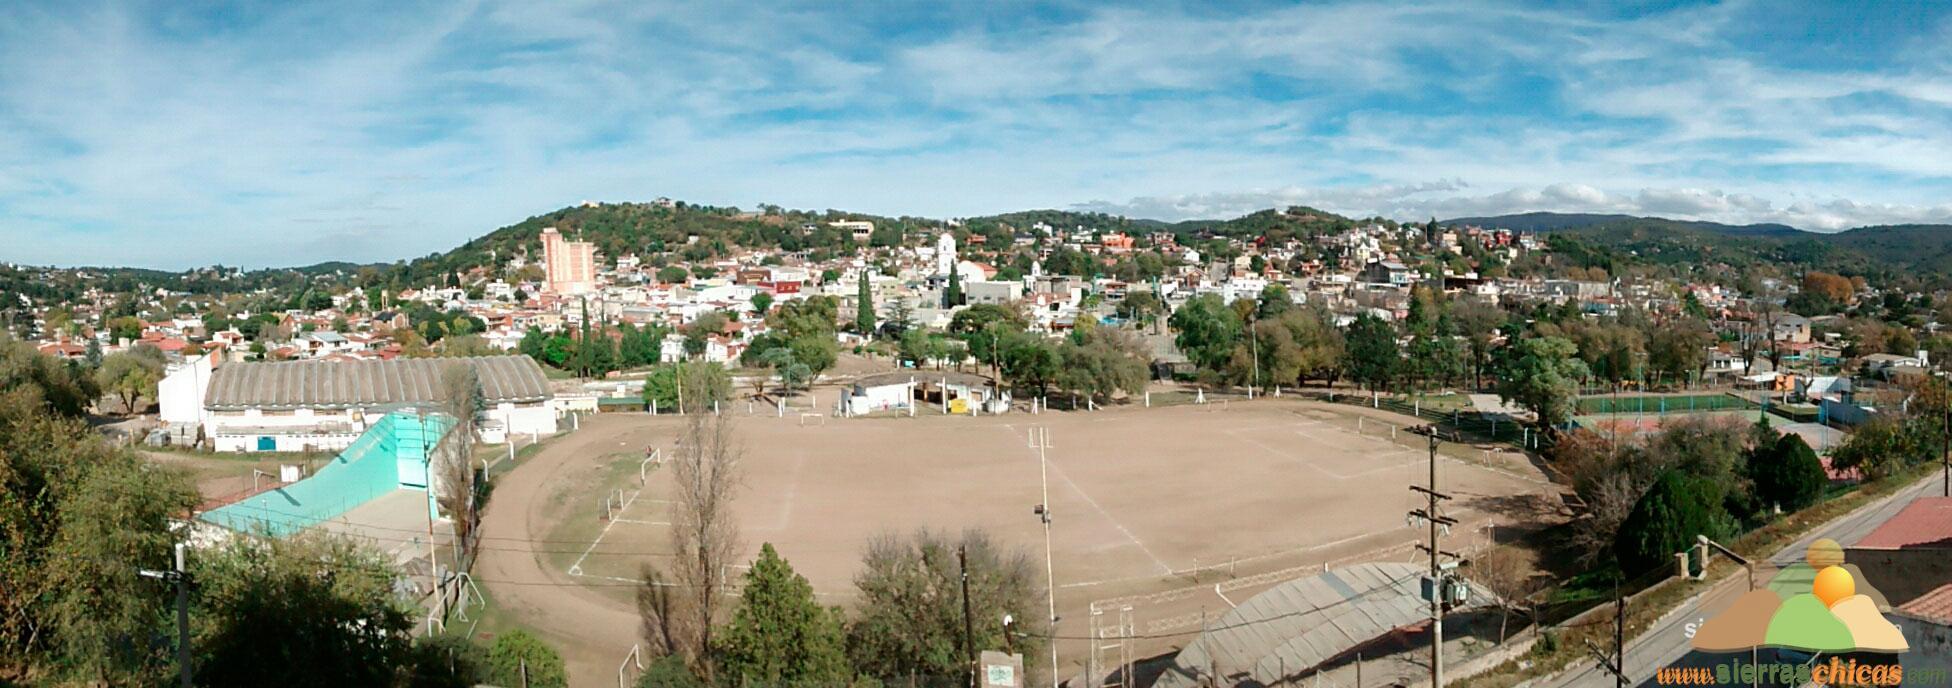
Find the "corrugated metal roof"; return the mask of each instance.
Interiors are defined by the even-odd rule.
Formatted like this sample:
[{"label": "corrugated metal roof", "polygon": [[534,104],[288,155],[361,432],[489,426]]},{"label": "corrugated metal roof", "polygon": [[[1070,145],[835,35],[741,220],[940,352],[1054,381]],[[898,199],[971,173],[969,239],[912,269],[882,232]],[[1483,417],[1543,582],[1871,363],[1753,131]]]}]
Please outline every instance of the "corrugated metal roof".
[{"label": "corrugated metal roof", "polygon": [[1869,549],[1899,549],[1921,547],[1952,548],[1952,497],[1922,497],[1917,499],[1876,529],[1859,540],[1853,547]]},{"label": "corrugated metal roof", "polygon": [[[1380,562],[1359,564],[1287,582],[1251,598],[1229,612],[1177,655],[1155,684],[1156,688],[1192,688],[1216,668],[1230,679],[1271,684],[1282,678],[1283,669],[1291,675],[1318,665],[1399,628],[1420,623],[1428,619],[1428,604],[1420,598],[1419,582],[1428,567],[1408,563]],[[1469,606],[1483,603],[1474,597]]]},{"label": "corrugated metal roof", "polygon": [[437,402],[441,370],[455,363],[473,365],[488,403],[543,401],[551,397],[546,378],[537,362],[526,356],[493,356],[487,357],[408,359],[332,362],[301,361],[230,364],[214,371],[205,408],[217,410],[373,407],[392,404]]}]

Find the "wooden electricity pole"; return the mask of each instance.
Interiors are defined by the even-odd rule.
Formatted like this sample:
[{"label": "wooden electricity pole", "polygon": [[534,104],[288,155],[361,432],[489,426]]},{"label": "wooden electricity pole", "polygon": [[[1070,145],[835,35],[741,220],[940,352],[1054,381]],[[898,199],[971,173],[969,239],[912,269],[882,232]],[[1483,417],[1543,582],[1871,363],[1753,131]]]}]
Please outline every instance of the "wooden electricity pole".
[{"label": "wooden electricity pole", "polygon": [[1453,498],[1437,490],[1437,455],[1438,439],[1436,426],[1425,426],[1428,437],[1429,463],[1428,486],[1410,486],[1411,490],[1424,494],[1428,500],[1425,508],[1411,511],[1410,516],[1429,525],[1428,545],[1419,544],[1417,548],[1429,554],[1428,593],[1432,623],[1431,659],[1432,663],[1431,688],[1443,688],[1442,661],[1443,623],[1445,609],[1444,600],[1447,593],[1444,568],[1440,562],[1440,556],[1459,557],[1454,553],[1441,550],[1439,546],[1440,531],[1446,531],[1458,521],[1439,514],[1439,503]]}]

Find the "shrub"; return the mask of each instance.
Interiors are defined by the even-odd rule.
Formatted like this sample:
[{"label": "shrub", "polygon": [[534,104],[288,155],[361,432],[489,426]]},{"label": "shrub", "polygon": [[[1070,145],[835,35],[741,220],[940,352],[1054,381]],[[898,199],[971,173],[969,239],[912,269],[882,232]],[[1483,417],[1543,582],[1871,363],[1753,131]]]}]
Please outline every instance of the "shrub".
[{"label": "shrub", "polygon": [[487,658],[489,678],[495,684],[507,686],[524,686],[523,676],[526,671],[526,684],[532,688],[565,688],[567,684],[563,660],[555,650],[539,639],[523,630],[514,630],[499,636],[489,649]]}]

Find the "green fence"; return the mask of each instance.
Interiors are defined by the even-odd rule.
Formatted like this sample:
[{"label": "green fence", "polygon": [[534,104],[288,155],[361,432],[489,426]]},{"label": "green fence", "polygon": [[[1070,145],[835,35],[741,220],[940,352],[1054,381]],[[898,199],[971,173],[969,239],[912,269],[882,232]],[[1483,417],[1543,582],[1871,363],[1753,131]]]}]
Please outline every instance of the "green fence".
[{"label": "green fence", "polygon": [[428,450],[451,424],[441,416],[422,416],[399,412],[387,414],[312,476],[201,514],[199,519],[238,530],[283,537],[340,515],[364,503],[402,487],[403,482],[425,483]]},{"label": "green fence", "polygon": [[1707,411],[1742,410],[1758,408],[1758,404],[1748,399],[1730,394],[1704,394],[1700,395],[1601,395],[1582,397],[1577,401],[1577,415],[1687,413]]},{"label": "green fence", "polygon": [[1409,400],[1386,398],[1373,401],[1367,394],[1334,394],[1331,401],[1358,406],[1377,408],[1430,421],[1444,433],[1462,440],[1506,443],[1522,449],[1542,449],[1549,444],[1550,439],[1537,429],[1506,418],[1453,408],[1449,410],[1426,408],[1413,398]]}]

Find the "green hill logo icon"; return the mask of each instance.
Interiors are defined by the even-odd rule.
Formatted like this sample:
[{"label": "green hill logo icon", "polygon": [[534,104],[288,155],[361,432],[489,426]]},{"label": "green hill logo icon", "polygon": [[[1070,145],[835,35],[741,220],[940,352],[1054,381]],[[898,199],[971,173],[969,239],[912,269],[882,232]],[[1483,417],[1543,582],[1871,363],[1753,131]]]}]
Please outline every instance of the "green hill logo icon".
[{"label": "green hill logo icon", "polygon": [[1782,569],[1765,587],[1745,593],[1729,608],[1703,624],[1690,641],[1693,649],[1710,652],[1736,652],[1761,647],[1774,647],[1826,653],[1863,652],[1899,653],[1910,649],[1900,631],[1883,616],[1880,610],[1889,608],[1882,595],[1873,588],[1856,566],[1844,562],[1842,547],[1832,539],[1818,539],[1807,548],[1805,562]]}]

